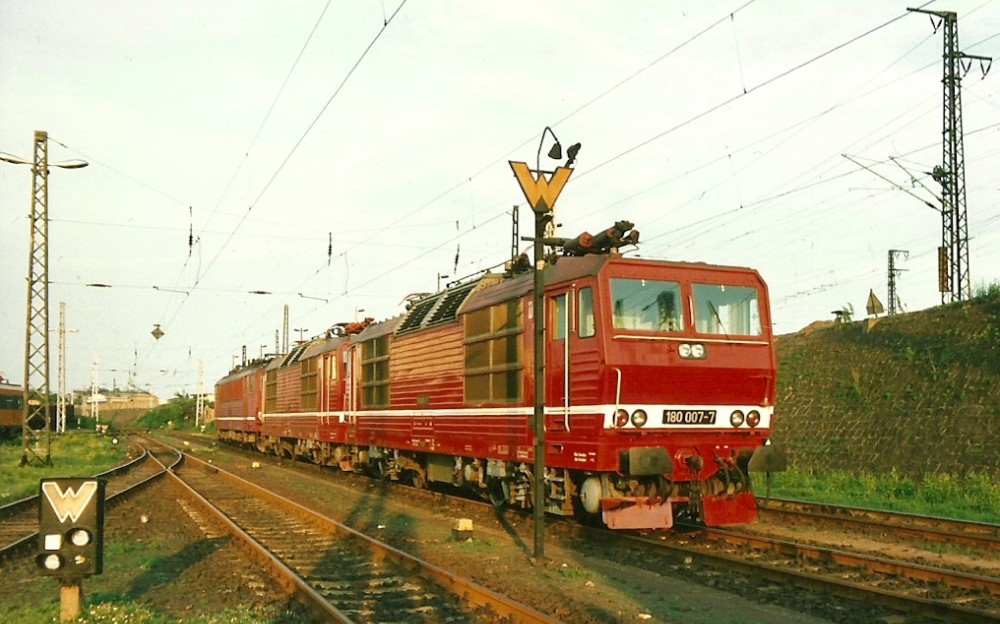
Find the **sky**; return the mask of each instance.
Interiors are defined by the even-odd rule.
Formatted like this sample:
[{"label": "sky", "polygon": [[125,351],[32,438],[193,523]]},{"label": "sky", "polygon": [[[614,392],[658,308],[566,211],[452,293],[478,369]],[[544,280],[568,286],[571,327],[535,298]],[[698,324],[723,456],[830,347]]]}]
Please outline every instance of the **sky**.
[{"label": "sky", "polygon": [[[942,225],[930,171],[942,162],[942,31],[904,2],[882,0],[794,1],[789,0],[472,2],[418,0],[174,1],[157,3],[122,1],[7,0],[0,4],[0,151],[31,161],[35,130],[49,133],[49,163],[85,158],[86,169],[50,169],[49,194],[50,363],[53,392],[57,384],[59,303],[65,304],[68,389],[89,390],[95,373],[100,386],[149,390],[162,398],[207,391],[243,356],[275,352],[287,305],[292,341],[359,317],[390,318],[402,312],[405,297],[496,266],[510,257],[512,207],[522,206],[521,234],[531,231],[530,215],[507,160],[554,165],[545,155],[555,135],[564,146],[582,143],[573,175],[556,204],[557,235],[571,237],[628,219],[642,234],[633,256],[755,267],[769,285],[775,333],[792,333],[849,305],[862,319],[870,289],[887,306],[888,250],[906,250],[897,257],[897,293],[906,312],[938,306],[937,255]],[[961,83],[971,277],[973,289],[1000,282],[1000,67],[985,75],[975,61]],[[0,372],[16,384],[23,381],[31,168],[0,162]],[[918,6],[958,13],[959,48],[968,55],[1000,57],[1000,0],[939,0]]]}]

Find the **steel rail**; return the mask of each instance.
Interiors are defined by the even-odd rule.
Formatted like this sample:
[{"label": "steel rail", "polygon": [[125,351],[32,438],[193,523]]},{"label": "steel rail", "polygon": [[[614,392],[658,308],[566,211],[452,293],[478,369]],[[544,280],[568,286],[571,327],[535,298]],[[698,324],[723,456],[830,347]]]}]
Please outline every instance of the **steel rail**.
[{"label": "steel rail", "polygon": [[954,588],[985,591],[994,596],[1000,596],[1000,578],[974,574],[861,553],[854,553],[836,549],[731,531],[717,528],[707,528],[701,533],[710,539],[736,545],[774,552],[782,555],[831,562],[846,567],[864,569],[880,573],[903,577],[913,580],[941,583]]},{"label": "steel rail", "polygon": [[[39,496],[36,494],[0,506],[0,522],[2,522],[12,515],[20,513],[26,509],[37,509]],[[135,458],[125,463],[103,472],[93,475],[95,478],[112,477],[128,472],[129,470],[147,459],[146,449],[142,449],[143,452]]]},{"label": "steel rail", "polygon": [[[37,524],[37,511],[39,503],[39,496],[35,495],[8,504],[0,508],[0,524],[13,527],[16,532],[20,526],[28,531],[7,544],[0,545],[0,562],[18,555],[36,544],[38,535]],[[110,506],[125,500],[131,495],[154,480],[163,476],[165,470],[161,470],[107,495],[106,502]],[[139,465],[147,461],[150,456],[144,447],[142,453],[131,461],[93,476],[96,478],[124,476]],[[25,516],[31,514],[31,519],[15,519],[19,516]]]},{"label": "steel rail", "polygon": [[[789,584],[813,591],[830,593],[839,597],[867,604],[874,603],[900,611],[915,613],[948,622],[982,622],[1000,621],[1000,614],[974,609],[961,604],[921,597],[876,587],[872,583],[856,582],[840,577],[813,573],[774,566],[764,562],[748,560],[728,553],[713,551],[709,552],[695,546],[670,543],[639,536],[616,533],[614,537],[641,545],[646,548],[682,554],[691,562],[729,572],[736,571],[749,578],[764,579],[783,584]],[[579,527],[587,532],[593,530],[586,527]]]},{"label": "steel rail", "polygon": [[765,506],[761,503],[759,508],[762,513],[814,518],[861,527],[872,527],[891,530],[908,535],[942,543],[957,544],[991,550],[1000,550],[1000,524],[977,522],[899,512],[784,499],[770,499]]},{"label": "steel rail", "polygon": [[[489,609],[494,615],[507,621],[528,624],[556,624],[559,620],[554,619],[527,606],[508,599],[504,596],[377,540],[293,501],[279,495],[192,455],[185,454],[185,460],[202,467],[237,487],[244,488],[277,504],[331,528],[336,532],[360,541],[380,558],[388,560],[435,583],[472,606]],[[266,555],[265,567],[276,570],[282,575],[292,574],[294,580],[289,581],[295,591],[303,593],[305,598],[311,602],[316,598],[327,604],[325,599],[314,591],[308,584],[265,549],[260,556]],[[257,542],[228,518],[225,525],[238,529],[241,539]],[[354,622],[344,614],[336,615],[330,613],[328,617],[343,617],[342,622]],[[223,513],[212,505],[218,513]]]},{"label": "steel rail", "polygon": [[[648,550],[653,547],[681,553],[704,566],[713,567],[729,572],[736,570],[751,578],[762,578],[819,592],[827,592],[842,598],[865,604],[877,603],[896,610],[923,614],[945,621],[1000,621],[1000,615],[971,608],[961,604],[961,600],[954,603],[900,593],[876,587],[869,583],[853,582],[845,578],[837,578],[801,571],[779,568],[719,552],[707,552],[702,549],[617,532],[611,534],[611,538],[640,542]],[[968,574],[956,573],[927,566],[921,566],[927,578],[934,582],[938,581],[936,574],[953,575],[959,579],[956,587],[971,586],[994,587],[1000,580]],[[609,540],[609,531],[571,523],[559,523],[552,526],[577,535],[589,534],[593,539]],[[844,561],[861,556],[844,553],[835,558]],[[312,468],[313,464],[295,463],[297,467]],[[482,504],[475,501],[461,499],[463,503]],[[887,565],[885,573],[892,574],[891,565]],[[812,551],[823,550],[813,546],[807,546]],[[414,494],[423,494],[424,490],[415,490]],[[258,456],[255,452],[247,456]],[[434,497],[442,496],[435,492]]]},{"label": "steel rail", "polygon": [[[237,545],[255,561],[265,568],[287,593],[294,596],[301,602],[311,607],[331,621],[340,624],[353,624],[352,620],[338,610],[290,568],[281,561],[234,522],[219,508],[189,485],[172,468],[165,471],[175,483],[182,489],[189,499],[197,504],[212,517],[223,525],[236,540]],[[183,459],[191,456],[181,453]]]}]

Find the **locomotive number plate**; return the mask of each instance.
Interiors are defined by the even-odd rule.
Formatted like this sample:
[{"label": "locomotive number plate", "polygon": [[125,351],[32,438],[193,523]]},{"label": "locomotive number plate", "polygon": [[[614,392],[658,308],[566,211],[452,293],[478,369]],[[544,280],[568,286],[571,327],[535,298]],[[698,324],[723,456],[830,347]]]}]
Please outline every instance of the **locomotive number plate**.
[{"label": "locomotive number plate", "polygon": [[664,410],[663,415],[663,424],[703,425],[711,425],[715,424],[716,416],[716,410]]}]

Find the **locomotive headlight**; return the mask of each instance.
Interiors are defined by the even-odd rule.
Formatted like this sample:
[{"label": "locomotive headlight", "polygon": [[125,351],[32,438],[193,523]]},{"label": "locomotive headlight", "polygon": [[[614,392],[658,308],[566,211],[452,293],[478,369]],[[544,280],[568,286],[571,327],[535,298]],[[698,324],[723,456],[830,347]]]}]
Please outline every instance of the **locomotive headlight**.
[{"label": "locomotive headlight", "polygon": [[754,428],[760,424],[761,418],[759,411],[755,410],[751,410],[746,417],[746,421],[749,427]]},{"label": "locomotive headlight", "polygon": [[707,354],[705,346],[699,343],[695,343],[691,344],[687,343],[683,343],[678,346],[678,353],[681,358],[686,359],[704,359]]},{"label": "locomotive headlight", "polygon": [[615,427],[620,428],[625,426],[629,421],[629,416],[628,412],[624,409],[617,409],[615,416]]},{"label": "locomotive headlight", "polygon": [[731,413],[730,420],[732,427],[738,427],[743,424],[745,418],[744,413],[740,410],[735,410]]},{"label": "locomotive headlight", "polygon": [[647,413],[642,409],[637,409],[632,413],[631,420],[632,424],[636,427],[639,428],[645,425],[647,421]]}]

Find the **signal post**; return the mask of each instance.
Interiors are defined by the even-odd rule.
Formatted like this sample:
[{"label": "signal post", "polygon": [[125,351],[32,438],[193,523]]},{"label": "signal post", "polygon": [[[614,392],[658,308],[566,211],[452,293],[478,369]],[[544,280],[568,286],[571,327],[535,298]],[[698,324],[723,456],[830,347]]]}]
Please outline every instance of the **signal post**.
[{"label": "signal post", "polygon": [[60,579],[60,622],[74,622],[82,614],[84,601],[82,582],[84,578],[103,572],[103,539],[106,481],[102,479],[58,478],[40,480],[39,525],[39,551],[35,559],[43,575]]},{"label": "signal post", "polygon": [[579,143],[572,146],[567,150],[567,162],[553,171],[542,171],[540,167],[540,154],[546,131],[557,141],[548,153],[549,158],[558,159],[562,158],[562,148],[551,128],[546,127],[543,132],[538,151],[538,159],[535,170],[531,170],[525,162],[508,161],[534,215],[533,259],[534,263],[533,291],[534,341],[534,400],[533,423],[534,441],[533,500],[534,540],[534,555],[537,561],[544,558],[544,521],[546,490],[545,470],[545,422],[544,417],[545,393],[544,340],[546,321],[542,264],[544,253],[544,240],[549,223],[554,225],[553,209],[556,201],[572,172],[571,166],[580,147]]}]

